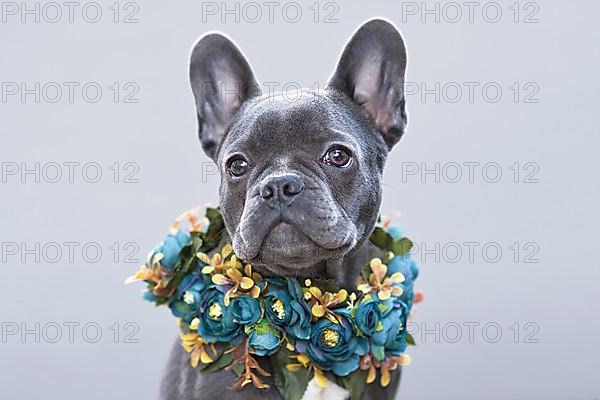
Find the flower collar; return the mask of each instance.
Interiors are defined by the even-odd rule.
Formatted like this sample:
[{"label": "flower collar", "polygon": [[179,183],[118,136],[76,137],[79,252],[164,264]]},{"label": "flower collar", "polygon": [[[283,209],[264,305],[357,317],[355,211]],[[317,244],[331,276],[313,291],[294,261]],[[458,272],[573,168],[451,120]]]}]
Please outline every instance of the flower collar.
[{"label": "flower collar", "polygon": [[[303,282],[287,277],[265,278],[237,258],[227,237],[223,237],[224,223],[218,208],[207,208],[204,217],[200,217],[201,208],[186,212],[173,225],[167,238],[150,253],[146,263],[127,282],[142,280],[147,283],[146,299],[159,305],[167,305],[179,323],[183,348],[190,354],[191,365],[206,373],[226,368],[235,372],[238,377],[233,386],[239,390],[250,383],[259,388],[269,388],[262,378],[271,375],[258,364],[257,357],[270,357],[277,387],[284,398],[300,398],[311,378],[324,387],[332,380],[351,392],[351,399],[360,398],[366,385],[375,381],[379,370],[381,386],[388,386],[391,371],[410,362],[410,358],[405,352],[407,344],[415,344],[406,327],[415,295],[412,285],[418,274],[418,268],[409,255],[412,244],[398,229],[380,221],[369,240],[382,250],[382,257],[372,259],[358,278],[356,291],[349,293],[332,281],[307,279]],[[285,384],[292,381],[298,384]]]}]

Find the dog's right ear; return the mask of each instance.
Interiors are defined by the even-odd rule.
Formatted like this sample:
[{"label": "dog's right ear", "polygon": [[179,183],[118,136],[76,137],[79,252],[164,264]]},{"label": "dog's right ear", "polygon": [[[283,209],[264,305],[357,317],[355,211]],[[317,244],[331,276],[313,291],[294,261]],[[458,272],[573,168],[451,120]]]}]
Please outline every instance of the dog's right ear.
[{"label": "dog's right ear", "polygon": [[191,87],[195,98],[199,127],[199,136],[203,149],[210,158],[216,161],[218,150],[221,143],[237,112],[244,102],[251,98],[261,94],[261,89],[255,78],[250,66],[241,52],[231,40],[218,33],[211,33],[201,37],[195,45],[191,53],[189,70]]}]

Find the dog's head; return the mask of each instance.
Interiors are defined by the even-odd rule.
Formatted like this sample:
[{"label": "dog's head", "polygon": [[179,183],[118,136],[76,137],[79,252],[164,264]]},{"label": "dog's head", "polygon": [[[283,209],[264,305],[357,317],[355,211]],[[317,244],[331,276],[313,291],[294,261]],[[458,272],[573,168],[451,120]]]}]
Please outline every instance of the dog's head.
[{"label": "dog's head", "polygon": [[382,173],[388,151],[401,139],[407,123],[404,88],[407,51],[401,36],[394,26],[384,20],[370,20],[356,32],[345,47],[333,76],[322,92],[306,91],[292,100],[282,95],[265,96],[240,50],[227,37],[214,33],[205,35],[196,44],[191,55],[190,78],[197,108],[200,140],[205,151],[216,163],[221,173],[220,204],[226,227],[238,256],[251,263],[263,266],[277,274],[306,275],[310,268],[327,260],[341,258],[364,243],[372,231],[378,216],[381,199]]}]

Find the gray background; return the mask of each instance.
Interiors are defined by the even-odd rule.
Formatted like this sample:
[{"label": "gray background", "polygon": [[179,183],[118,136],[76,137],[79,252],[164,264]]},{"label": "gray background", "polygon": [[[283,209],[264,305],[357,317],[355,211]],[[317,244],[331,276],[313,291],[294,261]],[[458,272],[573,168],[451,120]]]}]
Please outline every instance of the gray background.
[{"label": "gray background", "polygon": [[[221,30],[236,40],[251,62],[260,81],[324,85],[347,38],[362,21],[378,15],[394,21],[403,32],[409,51],[408,81],[447,89],[437,102],[432,93],[423,100],[420,93],[408,96],[409,133],[390,156],[385,179],[384,214],[402,213],[398,219],[415,242],[434,251],[415,254],[423,271],[417,285],[426,292],[426,301],[417,307],[415,320],[417,347],[409,349],[414,363],[406,369],[400,397],[414,399],[598,399],[600,365],[597,283],[598,170],[597,150],[600,143],[595,118],[598,96],[598,5],[595,1],[519,3],[519,22],[514,21],[513,1],[499,2],[503,14],[496,24],[485,20],[480,2],[470,23],[467,7],[461,2],[462,20],[452,23],[456,10],[440,2],[439,22],[431,15],[402,13],[410,3],[338,1],[337,10],[322,0],[317,24],[309,1],[302,4],[300,22],[285,21],[280,4],[271,23],[265,7],[260,22],[219,15],[203,17],[201,2],[138,2],[137,23],[114,23],[111,2],[100,3],[103,13],[99,23],[85,22],[78,7],[71,24],[66,14],[56,23],[8,15],[0,25],[0,81],[34,86],[35,82],[97,82],[104,91],[98,103],[87,102],[77,89],[72,103],[64,98],[52,104],[49,91],[36,103],[30,94],[23,103],[18,94],[0,101],[0,159],[5,170],[15,163],[32,168],[40,162],[40,183],[31,175],[9,175],[0,184],[0,243],[18,243],[17,255],[2,254],[0,317],[5,337],[0,343],[0,397],[8,399],[154,398],[169,351],[178,329],[167,309],[155,309],[140,299],[141,286],[123,286],[124,279],[137,270],[147,251],[163,238],[170,223],[181,212],[196,205],[216,201],[218,178],[207,170],[209,163],[197,143],[195,111],[187,80],[188,53],[197,36],[209,30]],[[85,182],[80,165],[70,183],[64,165],[60,181],[51,184],[53,164],[98,162],[103,176],[97,183]],[[137,84],[136,103],[115,102],[109,87],[115,82]],[[103,249],[99,261],[85,260],[80,250],[86,242]],[[440,162],[439,183],[434,174],[403,176],[409,167],[432,168]],[[503,89],[497,103],[482,95],[482,86],[491,82]],[[136,163],[135,183],[123,183],[127,162]],[[125,341],[126,322],[136,323],[135,344]],[[103,333],[95,344],[93,325],[84,336],[81,328],[87,323],[96,323]],[[126,263],[124,248],[131,241],[139,248],[129,247],[139,262]],[[62,257],[54,263],[49,243],[57,242],[63,250]],[[470,183],[465,163],[480,162]],[[479,82],[471,102],[464,82]],[[80,243],[70,261],[64,242]],[[463,97],[454,103],[453,81],[463,88]],[[78,322],[71,344],[65,323]],[[33,248],[38,241],[40,261],[22,247]],[[334,11],[338,23],[324,23],[325,14]],[[117,184],[110,166],[117,162],[121,173]],[[516,81],[521,91],[517,103],[510,88]],[[477,242],[472,260],[464,242]],[[135,9],[120,2],[121,18]],[[522,22],[535,8],[537,23]],[[116,263],[111,246],[115,241],[121,250]],[[522,97],[537,87],[539,91],[527,103]],[[62,328],[62,336],[52,344],[56,334],[54,322]],[[462,178],[452,184],[458,163]],[[470,341],[468,323],[477,323]],[[516,258],[511,246],[516,242],[521,251]],[[19,333],[8,336],[6,330],[18,326]],[[35,331],[39,331],[21,337],[22,327]],[[486,17],[493,20],[495,8],[488,8]],[[116,344],[113,323],[120,323]],[[515,183],[513,163],[521,173]],[[503,176],[493,184],[498,167]],[[493,249],[503,250],[498,261]],[[498,326],[503,334],[494,341]],[[84,178],[94,179],[93,169]]]}]

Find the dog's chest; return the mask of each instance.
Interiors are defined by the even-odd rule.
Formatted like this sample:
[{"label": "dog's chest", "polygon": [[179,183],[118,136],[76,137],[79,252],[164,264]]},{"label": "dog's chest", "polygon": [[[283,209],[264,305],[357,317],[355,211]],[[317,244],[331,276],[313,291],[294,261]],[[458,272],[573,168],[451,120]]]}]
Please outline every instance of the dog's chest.
[{"label": "dog's chest", "polygon": [[313,378],[309,383],[305,392],[301,400],[344,400],[349,398],[349,392],[334,383],[330,381],[328,385],[324,388],[320,387]]}]

